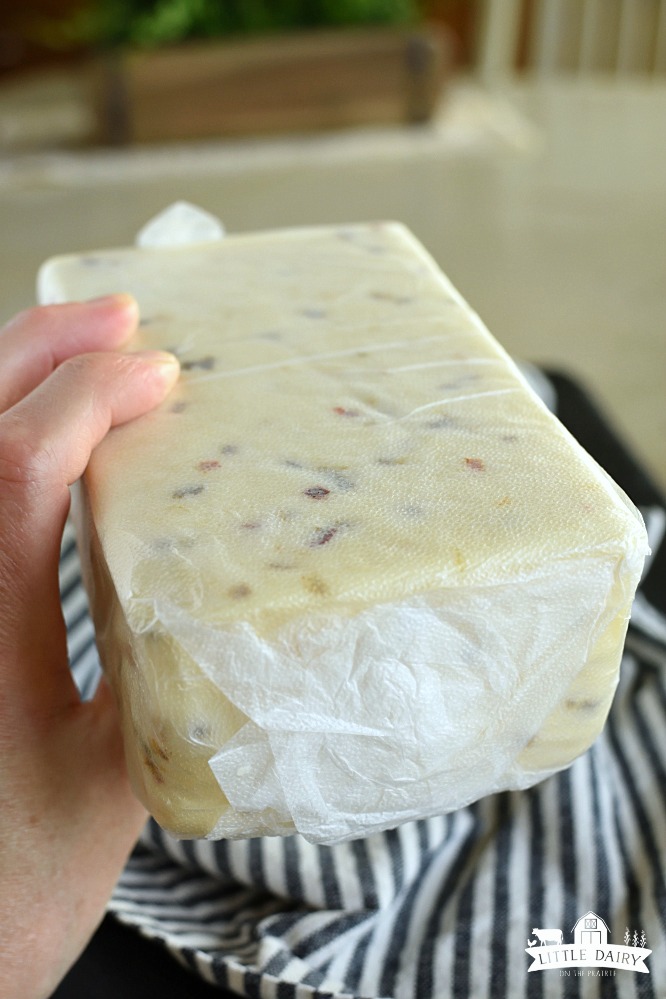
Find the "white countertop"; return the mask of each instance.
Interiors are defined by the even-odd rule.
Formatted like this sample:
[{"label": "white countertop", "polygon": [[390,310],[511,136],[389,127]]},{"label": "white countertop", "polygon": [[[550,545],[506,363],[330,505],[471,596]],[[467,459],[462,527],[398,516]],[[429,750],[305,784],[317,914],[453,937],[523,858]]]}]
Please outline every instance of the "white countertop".
[{"label": "white countertop", "polygon": [[660,484],[666,488],[666,406],[664,399],[666,347],[666,83],[564,80],[540,83],[515,82],[490,95],[466,82],[453,86],[437,120],[428,127],[356,130],[341,134],[118,151],[5,152],[0,158],[0,222],[4,236],[0,250],[0,319],[33,302],[34,275],[42,259],[54,253],[127,243],[145,220],[173,200],[188,199],[221,216],[230,230],[391,217],[406,222],[428,247],[505,347],[517,357],[544,362],[576,374],[593,392]]}]

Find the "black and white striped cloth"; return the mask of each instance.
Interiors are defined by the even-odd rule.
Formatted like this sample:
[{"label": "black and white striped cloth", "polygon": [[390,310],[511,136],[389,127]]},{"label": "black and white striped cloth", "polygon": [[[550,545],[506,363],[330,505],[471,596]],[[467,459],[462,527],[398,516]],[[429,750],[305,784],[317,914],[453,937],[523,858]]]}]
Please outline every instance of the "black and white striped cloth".
[{"label": "black and white striped cloth", "polygon": [[[662,543],[666,519],[661,499],[574,384],[558,375],[549,381],[565,411],[559,413],[589,448],[642,507],[654,551],[634,607],[617,693],[606,728],[591,750],[566,770],[529,791],[495,795],[449,815],[404,825],[396,830],[331,847],[313,846],[298,836],[230,842],[174,841],[151,820],[119,881],[109,907],[117,919],[165,945],[159,957],[168,962],[171,955],[194,972],[185,999],[198,996],[197,981],[216,984],[224,994],[271,999],[588,999],[664,999],[666,995],[666,542]],[[577,919],[591,910],[607,923],[610,942],[621,943],[626,930],[647,936],[649,974],[626,970],[582,969],[581,976],[552,969],[527,973],[531,960],[525,951],[536,927],[559,927],[568,942]],[[73,668],[85,697],[96,683],[98,662],[72,538],[65,536],[60,584]]]}]

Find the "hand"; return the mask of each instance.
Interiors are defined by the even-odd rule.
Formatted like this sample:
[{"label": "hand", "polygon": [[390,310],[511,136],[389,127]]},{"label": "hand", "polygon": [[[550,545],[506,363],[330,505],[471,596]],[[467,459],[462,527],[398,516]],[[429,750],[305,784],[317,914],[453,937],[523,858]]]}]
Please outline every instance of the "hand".
[{"label": "hand", "polygon": [[92,451],[111,427],[143,415],[163,399],[179,375],[177,359],[157,352],[118,354],[117,350],[137,328],[137,305],[130,296],[119,295],[90,302],[32,309],[18,316],[0,332],[0,950],[0,999],[34,999],[49,996],[88,941],[102,917],[107,900],[147,816],[132,794],[127,779],[114,700],[103,680],[93,702],[81,703],[69,671],[58,587],[59,546],[69,506],[69,486],[83,473]]}]

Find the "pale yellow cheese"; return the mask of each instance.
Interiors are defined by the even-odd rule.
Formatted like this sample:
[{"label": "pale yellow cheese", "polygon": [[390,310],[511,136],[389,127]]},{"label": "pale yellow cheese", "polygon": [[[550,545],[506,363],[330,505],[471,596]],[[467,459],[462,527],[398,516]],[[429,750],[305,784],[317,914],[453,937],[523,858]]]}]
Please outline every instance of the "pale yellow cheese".
[{"label": "pale yellow cheese", "polygon": [[532,393],[520,373],[410,233],[397,223],[262,232],[182,247],[113,250],[50,261],[40,275],[41,298],[50,302],[129,290],[140,302],[142,323],[130,348],[159,347],[177,352],[184,367],[180,384],[158,410],[111,433],[95,453],[85,477],[84,559],[101,656],[121,703],[127,754],[136,791],[161,823],[179,836],[245,836],[297,832],[325,843],[455,808],[492,791],[526,786],[568,763],[589,746],[603,725],[613,695],[629,610],[646,551],[645,529],[635,508]]}]

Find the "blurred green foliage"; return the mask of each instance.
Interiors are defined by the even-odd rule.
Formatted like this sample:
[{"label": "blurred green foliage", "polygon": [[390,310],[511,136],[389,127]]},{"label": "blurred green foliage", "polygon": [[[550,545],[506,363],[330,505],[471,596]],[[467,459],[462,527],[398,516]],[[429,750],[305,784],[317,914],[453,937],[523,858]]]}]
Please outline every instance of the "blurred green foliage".
[{"label": "blurred green foliage", "polygon": [[416,23],[421,15],[419,0],[92,0],[64,22],[51,22],[46,33],[54,47],[82,44],[111,46],[128,45],[146,48],[176,43],[183,40],[264,33],[305,28]]}]

